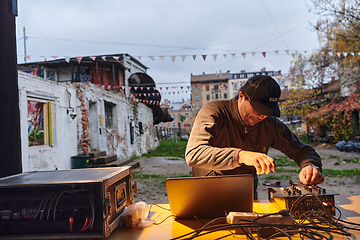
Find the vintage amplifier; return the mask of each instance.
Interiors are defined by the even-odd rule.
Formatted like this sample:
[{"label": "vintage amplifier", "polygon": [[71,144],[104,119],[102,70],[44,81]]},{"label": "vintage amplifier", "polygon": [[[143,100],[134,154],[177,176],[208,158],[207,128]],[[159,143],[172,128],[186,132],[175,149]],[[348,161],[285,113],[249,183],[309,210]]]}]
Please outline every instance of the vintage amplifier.
[{"label": "vintage amplifier", "polygon": [[63,170],[30,172],[11,176],[0,179],[0,239],[60,239],[101,238],[109,236],[114,229],[119,225],[120,215],[126,207],[133,203],[136,190],[136,183],[131,184],[132,176],[132,167],[110,167],[108,168],[98,168]]}]

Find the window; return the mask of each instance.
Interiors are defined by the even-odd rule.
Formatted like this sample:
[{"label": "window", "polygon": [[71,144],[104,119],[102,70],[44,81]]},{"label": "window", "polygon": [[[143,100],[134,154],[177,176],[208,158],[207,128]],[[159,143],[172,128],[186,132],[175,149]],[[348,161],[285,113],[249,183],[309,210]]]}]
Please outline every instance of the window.
[{"label": "window", "polygon": [[116,111],[116,104],[110,103],[112,102],[106,102],[105,100],[105,127],[108,128],[117,128]]},{"label": "window", "polygon": [[206,85],[206,91],[209,91],[209,85]]},{"label": "window", "polygon": [[139,122],[139,130],[140,134],[144,134],[143,126],[142,122]]},{"label": "window", "polygon": [[175,114],[172,114],[172,118],[175,119]]},{"label": "window", "polygon": [[240,78],[245,78],[245,74],[240,74]]},{"label": "window", "polygon": [[218,85],[214,85],[213,88],[215,91],[219,90],[219,86]]},{"label": "window", "polygon": [[238,85],[236,84],[238,83],[234,82],[232,83],[233,89],[233,90],[237,90]]},{"label": "window", "polygon": [[196,110],[199,110],[200,108],[199,104],[196,104],[195,107]]},{"label": "window", "polygon": [[227,93],[224,93],[224,99],[227,99]]},{"label": "window", "polygon": [[223,84],[223,89],[226,90],[227,90],[227,85],[225,84]]},{"label": "window", "polygon": [[171,128],[171,123],[169,121],[167,124],[167,128]]},{"label": "window", "polygon": [[134,127],[131,121],[130,124],[130,140],[131,144],[133,144],[135,140],[134,131]]},{"label": "window", "polygon": [[199,101],[199,96],[197,95],[195,95],[194,99],[196,100],[194,101]]},{"label": "window", "polygon": [[176,122],[173,122],[173,128],[177,127],[176,126]]},{"label": "window", "polygon": [[219,97],[217,93],[215,95],[215,99],[218,99]]},{"label": "window", "polygon": [[206,96],[206,100],[210,100],[210,95],[208,93]]},{"label": "window", "polygon": [[188,119],[189,117],[189,113],[185,113],[185,118]]},{"label": "window", "polygon": [[248,73],[247,76],[249,78],[254,76],[254,74],[252,73]]},{"label": "window", "polygon": [[55,145],[55,107],[53,102],[49,102],[37,100],[28,100],[27,105],[28,103],[28,136],[29,146],[51,145]]},{"label": "window", "polygon": [[178,128],[181,128],[181,121],[179,121],[178,124]]},{"label": "window", "polygon": [[179,112],[177,116],[179,120],[180,118],[181,120],[181,114]]}]

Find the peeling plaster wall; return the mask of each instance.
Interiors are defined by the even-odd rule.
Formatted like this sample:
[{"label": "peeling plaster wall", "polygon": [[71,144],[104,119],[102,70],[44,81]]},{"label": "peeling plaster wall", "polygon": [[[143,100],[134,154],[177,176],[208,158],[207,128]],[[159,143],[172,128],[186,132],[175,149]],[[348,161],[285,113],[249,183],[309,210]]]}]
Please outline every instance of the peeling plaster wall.
[{"label": "peeling plaster wall", "polygon": [[[22,166],[24,172],[31,171],[54,170],[71,169],[71,156],[77,155],[77,139],[76,120],[71,119],[67,112],[68,107],[75,108],[76,98],[76,92],[74,87],[68,84],[60,84],[35,76],[18,71],[19,97],[20,119],[21,128]],[[28,136],[27,101],[29,97],[35,99],[53,102],[55,111],[55,144],[51,145],[33,146],[29,147]]]},{"label": "peeling plaster wall", "polygon": [[[159,144],[155,136],[154,132],[152,110],[141,103],[130,103],[122,94],[107,91],[92,84],[76,84],[77,93],[76,106],[77,112],[81,112],[81,118],[77,119],[77,133],[78,141],[77,146],[79,154],[97,150],[100,151],[106,151],[107,154],[116,154],[119,159],[131,157],[133,155],[140,155],[156,148]],[[106,104],[113,106],[113,114],[114,124],[110,127],[106,126],[106,121],[107,115],[105,109]],[[94,149],[91,145],[91,127],[97,127],[94,132],[98,133],[96,145],[100,149]],[[92,119],[89,117],[89,103],[96,107],[96,114],[90,114],[90,116],[97,116],[97,119]],[[131,144],[130,129],[130,121],[134,127],[134,133],[135,137],[133,145]],[[144,134],[139,134],[139,121],[143,123]],[[90,111],[95,111],[95,107]]]}]

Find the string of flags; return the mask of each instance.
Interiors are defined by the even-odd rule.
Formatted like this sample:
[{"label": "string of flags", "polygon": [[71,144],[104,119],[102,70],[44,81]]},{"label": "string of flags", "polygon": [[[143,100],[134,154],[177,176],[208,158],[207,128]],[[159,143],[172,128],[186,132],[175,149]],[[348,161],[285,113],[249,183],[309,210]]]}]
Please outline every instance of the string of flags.
[{"label": "string of flags", "polygon": [[[307,51],[302,51],[294,50],[296,51],[285,50],[280,51],[275,51],[253,52],[240,52],[236,53],[214,54],[188,55],[178,55],[164,56],[166,55],[158,56],[136,56],[140,60],[143,58],[149,58],[154,61],[158,58],[164,62],[166,58],[170,58],[173,63],[179,58],[184,62],[189,58],[195,60],[199,57],[205,61],[209,59],[209,55],[215,62],[221,54],[225,60],[229,55],[234,58],[239,54],[245,59],[250,53],[254,57],[260,54],[265,58],[269,53],[275,53],[276,55],[284,51],[288,55],[295,53],[300,53],[302,52],[306,54],[311,54]],[[345,58],[350,56],[355,57],[360,57],[360,52],[335,52],[327,51],[329,52],[322,51],[321,54],[323,55],[327,55],[336,57],[337,56],[338,58],[345,57]],[[101,56],[99,57],[105,61],[109,58],[112,58],[119,61],[120,56],[113,55],[115,56]],[[46,60],[46,57],[50,57],[55,60],[59,58],[59,56],[39,56]],[[79,65],[83,58],[82,56],[77,56],[76,59]],[[64,56],[65,61],[69,63],[71,58],[70,56]],[[100,56],[89,56],[93,61]],[[25,55],[26,60],[27,58],[29,61],[32,55]],[[310,52],[313,54],[316,52]]]}]

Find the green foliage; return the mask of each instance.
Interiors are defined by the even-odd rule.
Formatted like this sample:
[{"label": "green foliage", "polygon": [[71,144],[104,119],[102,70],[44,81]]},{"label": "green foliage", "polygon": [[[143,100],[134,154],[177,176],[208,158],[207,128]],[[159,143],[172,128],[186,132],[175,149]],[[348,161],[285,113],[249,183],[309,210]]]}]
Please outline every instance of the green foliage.
[{"label": "green foliage", "polygon": [[292,160],[287,157],[280,157],[278,158],[273,158],[277,167],[279,167],[288,166],[297,167],[297,164]]},{"label": "green foliage", "polygon": [[308,124],[314,128],[319,129],[323,126],[327,126],[331,129],[334,134],[334,138],[335,142],[342,141],[340,140],[350,139],[351,135],[353,132],[353,128],[352,124],[353,120],[353,115],[355,111],[360,111],[360,94],[351,94],[347,99],[343,101],[337,102],[333,100],[322,108],[307,115],[305,118]]},{"label": "green foliage", "polygon": [[354,159],[344,159],[343,161],[346,163],[359,163],[360,162],[360,158],[356,158]]},{"label": "green foliage", "polygon": [[[162,184],[165,184],[165,180],[169,178],[178,178],[191,177],[191,174],[179,175],[174,176],[170,176],[154,174],[144,174],[134,173],[133,175],[133,179],[160,179]],[[144,181],[144,183],[149,183],[146,181]]]},{"label": "green foliage", "polygon": [[181,141],[180,138],[176,138],[178,139],[171,139],[164,141],[160,142],[160,146],[156,149],[148,153],[143,155],[144,156],[148,157],[159,156],[163,156],[176,157],[184,159],[185,155],[185,151],[187,143],[187,141]]},{"label": "green foliage", "polygon": [[329,158],[331,159],[335,159],[333,158],[339,159],[339,156],[334,155],[330,155]]},{"label": "green foliage", "polygon": [[43,145],[44,143],[44,134],[43,129],[42,131],[40,127],[36,127],[32,129],[28,136],[29,146],[38,145]]},{"label": "green foliage", "polygon": [[185,119],[186,121],[186,119],[185,115],[179,114],[179,119],[182,123]]},{"label": "green foliage", "polygon": [[337,170],[327,169],[323,169],[323,176],[326,177],[348,177],[359,176],[360,174],[360,169],[351,169]]}]

